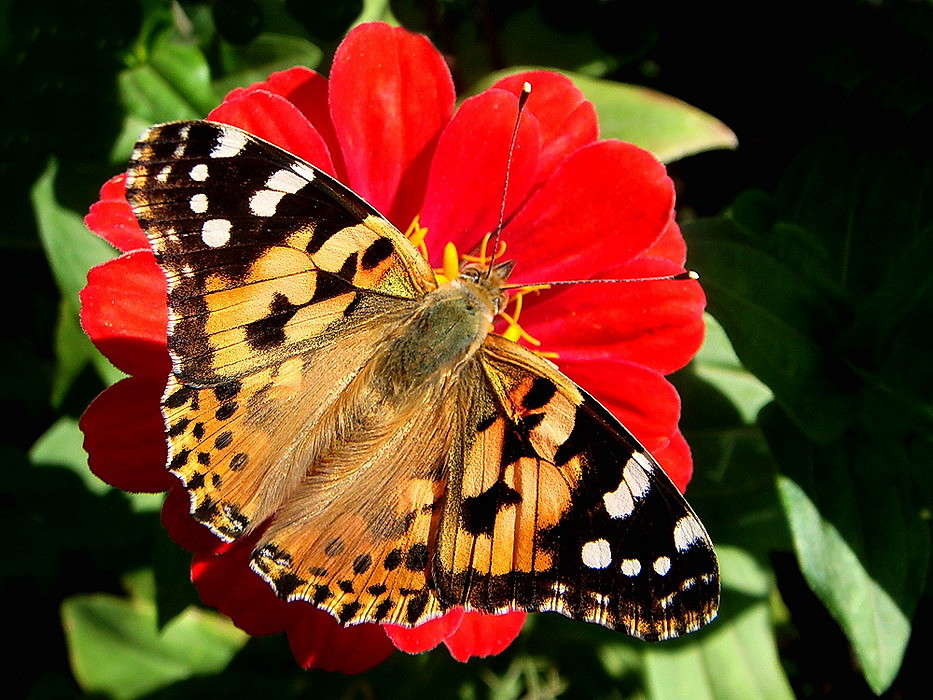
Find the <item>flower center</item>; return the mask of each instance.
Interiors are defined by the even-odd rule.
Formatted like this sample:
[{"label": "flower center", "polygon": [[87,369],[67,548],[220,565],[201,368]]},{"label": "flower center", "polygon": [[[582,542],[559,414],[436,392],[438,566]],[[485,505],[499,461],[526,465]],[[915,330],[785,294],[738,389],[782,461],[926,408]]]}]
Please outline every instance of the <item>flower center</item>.
[{"label": "flower center", "polygon": [[[541,341],[530,334],[520,324],[524,297],[530,293],[535,293],[548,289],[550,285],[530,285],[516,289],[509,295],[506,303],[495,317],[504,321],[504,328],[498,331],[500,335],[512,341],[527,344],[534,353],[540,356],[553,359],[559,357],[558,353],[540,351]],[[439,285],[450,283],[459,277],[462,263],[475,263],[485,268],[490,266],[504,255],[506,248],[505,241],[499,241],[496,250],[491,255],[488,251],[488,246],[493,234],[486,234],[481,241],[478,255],[460,254],[453,242],[448,241],[443,248],[441,268],[434,268],[435,279]],[[416,215],[405,232],[406,236],[426,260],[430,260],[428,247],[424,241],[429,229],[420,225],[420,216]]]}]

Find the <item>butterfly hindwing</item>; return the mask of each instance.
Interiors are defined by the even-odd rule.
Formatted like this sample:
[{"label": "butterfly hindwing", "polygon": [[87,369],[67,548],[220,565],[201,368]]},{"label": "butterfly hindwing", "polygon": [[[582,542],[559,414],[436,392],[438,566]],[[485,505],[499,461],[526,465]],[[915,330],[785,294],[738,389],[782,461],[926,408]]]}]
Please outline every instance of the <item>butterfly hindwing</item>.
[{"label": "butterfly hindwing", "polygon": [[[378,622],[414,626],[437,616],[446,609],[430,586],[430,564],[447,483],[442,469],[459,421],[443,419],[456,407],[450,396],[426,395],[424,404],[399,413],[381,410],[361,396],[361,404],[370,406],[355,435],[349,436],[329,455],[323,457],[274,520],[253,555],[252,566],[286,599],[305,599],[334,615],[342,623]],[[364,435],[376,436],[364,447],[360,445]]]},{"label": "butterfly hindwing", "polygon": [[435,286],[430,268],[402,234],[360,198],[322,171],[265,141],[227,125],[200,121],[171,123],[149,128],[137,145],[128,171],[127,196],[167,278],[169,298],[169,347],[176,375],[186,381],[205,384],[241,377],[261,367],[272,366],[297,353],[325,345],[346,328],[352,311],[374,295],[416,299]]},{"label": "butterfly hindwing", "polygon": [[718,603],[718,570],[711,543],[700,521],[657,463],[613,416],[546,361],[499,336],[488,336],[479,360],[488,382],[475,402],[465,431],[473,431],[460,452],[451,453],[451,489],[445,507],[433,577],[442,601],[488,612],[516,609],[532,611],[550,610],[625,631],[643,639],[665,639],[696,629],[714,616]]}]

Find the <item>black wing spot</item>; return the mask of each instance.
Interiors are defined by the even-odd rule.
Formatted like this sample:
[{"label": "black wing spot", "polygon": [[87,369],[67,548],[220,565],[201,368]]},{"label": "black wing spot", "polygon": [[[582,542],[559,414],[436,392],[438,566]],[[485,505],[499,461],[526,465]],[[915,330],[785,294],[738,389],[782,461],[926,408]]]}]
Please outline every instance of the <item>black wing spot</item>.
[{"label": "black wing spot", "polygon": [[291,572],[287,572],[273,579],[273,584],[278,595],[282,598],[286,598],[298,588],[306,582]]},{"label": "black wing spot", "polygon": [[355,616],[362,606],[359,602],[345,603],[338,614],[338,619],[341,623],[345,623]]},{"label": "black wing spot", "polygon": [[312,599],[313,604],[320,605],[333,596],[333,594],[329,587],[325,585],[316,585]]},{"label": "black wing spot", "polygon": [[364,253],[361,261],[361,265],[364,270],[369,270],[375,268],[394,253],[394,247],[390,239],[384,237],[380,237],[369,246]]},{"label": "black wing spot", "polygon": [[374,611],[374,617],[377,622],[385,618],[394,606],[396,602],[389,598],[387,598],[378,604]]},{"label": "black wing spot", "polygon": [[175,454],[169,464],[168,469],[174,471],[179,469],[187,463],[190,456],[191,450],[182,450]]},{"label": "black wing spot", "polygon": [[405,561],[406,568],[412,571],[422,571],[426,568],[428,559],[428,548],[422,543],[416,543],[411,547],[406,556]]},{"label": "black wing spot", "polygon": [[397,548],[391,551],[384,559],[383,565],[386,570],[391,571],[399,567],[402,561],[402,551]]},{"label": "black wing spot", "polygon": [[215,414],[216,419],[221,421],[226,420],[233,416],[239,406],[236,401],[232,401],[223,404],[218,408]]},{"label": "black wing spot", "polygon": [[241,452],[234,455],[231,460],[229,466],[232,471],[238,471],[243,468],[248,460],[248,454]]},{"label": "black wing spot", "polygon": [[190,418],[183,418],[171,426],[167,433],[171,437],[175,437],[183,433],[186,429],[190,422]]},{"label": "black wing spot", "polygon": [[549,379],[540,376],[535,378],[530,389],[523,399],[522,402],[524,409],[533,410],[539,409],[546,405],[553,397],[557,391],[556,385]]},{"label": "black wing spot", "polygon": [[215,440],[215,447],[218,449],[225,449],[231,444],[233,439],[233,435],[231,431],[225,431],[220,433]]},{"label": "black wing spot", "polygon": [[370,567],[372,563],[372,557],[368,554],[363,554],[358,556],[357,556],[353,563],[352,567],[355,574],[361,574],[366,572]]},{"label": "black wing spot", "polygon": [[513,506],[521,502],[522,498],[519,493],[500,480],[481,494],[463,499],[462,520],[464,529],[472,535],[486,534],[492,536],[496,517],[499,511],[506,507]]},{"label": "black wing spot", "polygon": [[242,387],[242,383],[237,380],[230,380],[214,387],[213,391],[216,397],[219,402],[226,402],[233,398],[238,394]]},{"label": "black wing spot", "polygon": [[427,592],[421,592],[421,593],[408,599],[406,614],[407,619],[410,624],[412,624],[420,618],[428,602],[428,596]]}]

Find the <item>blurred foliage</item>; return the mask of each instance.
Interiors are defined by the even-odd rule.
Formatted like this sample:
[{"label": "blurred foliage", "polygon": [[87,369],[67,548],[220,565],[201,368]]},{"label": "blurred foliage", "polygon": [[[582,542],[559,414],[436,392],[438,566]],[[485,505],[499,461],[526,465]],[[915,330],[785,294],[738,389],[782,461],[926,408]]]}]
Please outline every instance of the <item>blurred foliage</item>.
[{"label": "blurred foliage", "polygon": [[[929,587],[933,394],[928,327],[933,314],[930,125],[933,114],[933,3],[904,0],[782,4],[779,9],[591,0],[564,1],[372,0],[314,3],[289,0],[79,1],[8,0],[0,4],[0,50],[7,103],[0,135],[7,331],[0,342],[4,427],[0,522],[12,537],[2,564],[2,594],[19,641],[9,653],[9,694],[41,698],[93,693],[110,697],[329,696],[588,697],[747,697],[913,695],[919,686],[931,615]],[[400,654],[359,678],[299,670],[283,637],[246,639],[230,623],[198,607],[183,553],[167,539],[158,521],[158,497],[126,495],[100,482],[87,469],[76,419],[94,395],[120,375],[90,345],[77,325],[77,294],[88,268],[114,254],[80,223],[100,184],[122,168],[136,136],[151,122],[202,116],[230,90],[297,63],[326,71],[334,49],[350,25],[369,20],[388,20],[428,34],[448,59],[460,92],[478,89],[519,66],[547,66],[569,73],[597,106],[604,134],[638,142],[666,160],[677,184],[691,267],[700,270],[709,299],[708,338],[696,361],[673,377],[683,399],[683,426],[697,464],[689,496],[720,548],[724,603],[719,621],[685,640],[651,646],[556,616],[536,615],[517,642],[500,657],[458,665],[441,650],[415,658]]]}]

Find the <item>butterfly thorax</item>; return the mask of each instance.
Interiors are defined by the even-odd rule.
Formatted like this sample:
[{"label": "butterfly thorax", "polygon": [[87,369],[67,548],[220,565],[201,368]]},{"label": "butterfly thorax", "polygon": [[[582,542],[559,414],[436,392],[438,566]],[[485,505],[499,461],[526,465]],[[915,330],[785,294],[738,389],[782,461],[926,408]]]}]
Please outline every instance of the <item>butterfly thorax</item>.
[{"label": "butterfly thorax", "polygon": [[445,383],[445,379],[456,376],[458,371],[476,352],[489,332],[496,309],[496,299],[483,284],[461,278],[439,287],[425,296],[411,314],[401,322],[397,335],[389,341],[374,376],[379,377],[387,399],[402,401]]}]

